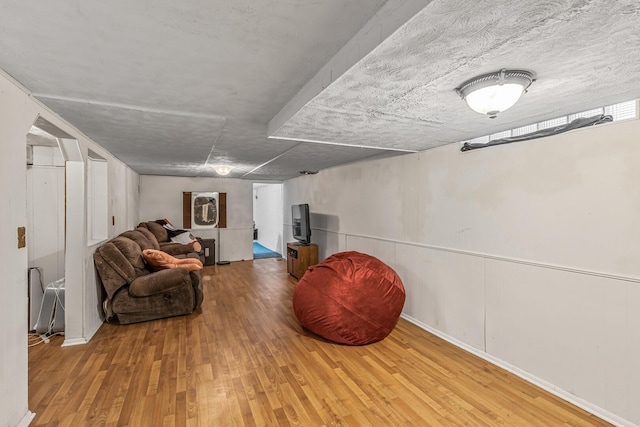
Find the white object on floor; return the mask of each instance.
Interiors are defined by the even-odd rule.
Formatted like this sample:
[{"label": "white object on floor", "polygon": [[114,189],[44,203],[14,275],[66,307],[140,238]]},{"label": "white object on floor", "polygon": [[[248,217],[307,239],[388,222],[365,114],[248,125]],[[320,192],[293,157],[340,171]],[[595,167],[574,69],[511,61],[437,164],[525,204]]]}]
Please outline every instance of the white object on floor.
[{"label": "white object on floor", "polygon": [[43,273],[41,267],[30,267],[28,271],[28,288],[29,310],[29,321],[28,325],[30,329],[28,330],[35,330],[37,321],[42,303],[44,291],[44,286],[42,277]]},{"label": "white object on floor", "polygon": [[65,301],[65,278],[62,278],[47,285],[44,291],[40,312],[37,323],[35,327],[36,333],[49,335],[54,333],[63,332],[65,325],[65,311],[64,307]]}]

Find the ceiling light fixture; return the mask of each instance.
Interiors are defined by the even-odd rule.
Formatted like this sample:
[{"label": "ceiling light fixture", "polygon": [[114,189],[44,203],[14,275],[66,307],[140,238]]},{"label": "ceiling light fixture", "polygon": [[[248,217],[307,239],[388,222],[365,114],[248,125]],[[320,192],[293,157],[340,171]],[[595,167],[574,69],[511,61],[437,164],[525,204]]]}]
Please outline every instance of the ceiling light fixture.
[{"label": "ceiling light fixture", "polygon": [[503,69],[499,71],[482,75],[468,80],[455,89],[458,94],[464,99],[470,108],[479,113],[488,115],[491,118],[496,118],[497,114],[504,111],[513,106],[526,91],[531,84],[535,80],[532,72],[521,70],[509,70]]},{"label": "ceiling light fixture", "polygon": [[227,175],[234,169],[234,166],[228,165],[213,165],[212,167],[218,175],[226,176]]}]

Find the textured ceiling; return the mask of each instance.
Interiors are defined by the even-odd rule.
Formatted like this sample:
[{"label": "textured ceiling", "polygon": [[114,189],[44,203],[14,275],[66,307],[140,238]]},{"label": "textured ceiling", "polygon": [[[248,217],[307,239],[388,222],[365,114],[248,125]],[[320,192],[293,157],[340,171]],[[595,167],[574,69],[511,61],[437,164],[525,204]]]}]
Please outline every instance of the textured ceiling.
[{"label": "textured ceiling", "polygon": [[[548,0],[535,2],[516,0],[331,0],[310,2],[305,0],[168,1],[100,1],[30,2],[0,0],[0,68],[24,85],[37,98],[139,173],[188,176],[216,176],[210,166],[223,162],[237,167],[229,176],[253,180],[282,180],[299,175],[300,170],[317,170],[354,161],[418,151],[598,106],[640,97],[640,2],[628,0]],[[492,120],[469,110],[453,89],[468,78],[504,67],[534,70],[537,80],[516,106]]]},{"label": "textured ceiling", "polygon": [[[284,138],[290,137],[371,146],[424,150],[435,146],[490,134],[566,114],[640,97],[640,2],[599,0],[586,1],[566,0],[538,1],[435,0],[347,72],[291,116],[273,135]],[[453,89],[469,78],[504,68],[532,70],[538,79],[516,105],[492,120],[468,109]]]}]

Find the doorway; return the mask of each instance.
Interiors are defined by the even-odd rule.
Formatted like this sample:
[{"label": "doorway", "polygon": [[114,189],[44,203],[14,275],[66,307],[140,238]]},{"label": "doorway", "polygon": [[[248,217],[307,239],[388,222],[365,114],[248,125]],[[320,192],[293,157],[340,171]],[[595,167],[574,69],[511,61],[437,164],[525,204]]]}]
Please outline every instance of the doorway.
[{"label": "doorway", "polygon": [[[27,225],[28,271],[29,329],[43,334],[48,326],[50,319],[39,318],[43,307],[43,298],[47,285],[64,278],[65,262],[65,237],[64,233],[65,209],[65,176],[64,159],[57,138],[38,126],[37,120],[27,134]],[[64,313],[58,313],[58,324],[64,323]],[[47,311],[47,315],[53,316],[55,313]]]},{"label": "doorway", "polygon": [[27,135],[27,171],[28,237],[28,264],[30,268],[40,267],[40,271],[32,270],[30,289],[37,294],[39,286],[43,301],[47,301],[47,285],[63,279],[65,285],[56,284],[55,302],[61,304],[63,312],[55,316],[56,328],[64,330],[65,340],[62,346],[84,343],[85,285],[85,261],[86,245],[84,224],[86,208],[85,195],[85,163],[76,139],[42,117],[37,117]]},{"label": "doorway", "polygon": [[280,183],[253,183],[253,221],[254,259],[265,258],[281,258],[284,252],[283,227],[283,185]]}]

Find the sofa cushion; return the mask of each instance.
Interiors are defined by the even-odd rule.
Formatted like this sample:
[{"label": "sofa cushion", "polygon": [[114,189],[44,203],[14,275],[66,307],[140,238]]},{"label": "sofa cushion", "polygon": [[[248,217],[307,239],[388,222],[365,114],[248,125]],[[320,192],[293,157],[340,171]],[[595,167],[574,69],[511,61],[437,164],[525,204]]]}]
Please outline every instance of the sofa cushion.
[{"label": "sofa cushion", "polygon": [[108,242],[97,248],[94,254],[94,262],[101,279],[104,288],[107,293],[108,298],[112,298],[119,289],[126,284],[132,281],[137,277],[136,272],[128,260],[116,246],[112,242]]},{"label": "sofa cushion", "polygon": [[159,243],[165,242],[169,241],[168,232],[163,226],[157,223],[152,221],[147,221],[149,222],[144,223],[148,229],[156,238]]},{"label": "sofa cushion", "polygon": [[135,297],[144,297],[158,294],[159,293],[168,292],[185,286],[191,288],[191,279],[188,272],[183,269],[174,268],[156,272],[155,274],[151,274],[137,278],[129,285],[129,293]]},{"label": "sofa cushion", "polygon": [[175,288],[173,290],[146,297],[134,297],[125,289],[114,296],[112,303],[113,312],[117,314],[118,320],[120,324],[127,324],[187,314],[193,312],[194,302],[194,292],[192,287],[189,285]]},{"label": "sofa cushion", "polygon": [[142,251],[139,245],[128,237],[119,236],[111,240],[111,241],[130,263],[136,271],[136,273],[142,272],[145,268],[145,264],[142,255]]},{"label": "sofa cushion", "polygon": [[[156,240],[152,233],[142,228],[138,228],[140,229],[126,231],[120,234],[120,236],[128,238],[132,240],[139,245],[142,250],[147,249],[158,249],[159,247]],[[144,230],[149,234],[145,234],[139,230]],[[148,239],[150,235],[152,239]],[[154,247],[157,245],[158,247]]]},{"label": "sofa cushion", "polygon": [[160,250],[160,246],[158,241],[154,234],[148,229],[144,227],[140,227],[136,228],[136,230],[143,234],[149,241],[152,246],[150,249]]}]

